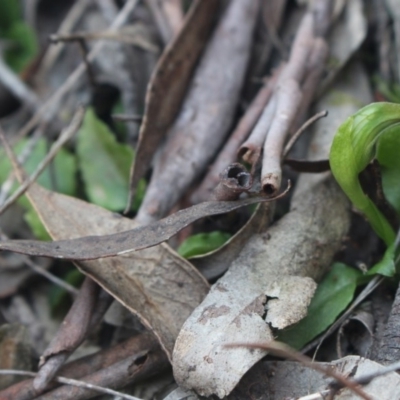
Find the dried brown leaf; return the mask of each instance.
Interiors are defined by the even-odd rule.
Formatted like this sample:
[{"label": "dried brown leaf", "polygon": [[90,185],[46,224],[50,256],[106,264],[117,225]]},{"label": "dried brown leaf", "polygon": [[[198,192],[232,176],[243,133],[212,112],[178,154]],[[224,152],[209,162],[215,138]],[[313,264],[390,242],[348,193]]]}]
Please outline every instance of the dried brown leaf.
[{"label": "dried brown leaf", "polygon": [[[154,332],[169,357],[180,328],[193,309],[202,299],[208,291],[208,284],[195,268],[166,245],[162,245],[122,256],[77,263],[78,268],[94,280],[132,312],[138,315],[142,322]],[[68,239],[90,234],[102,235],[130,229],[137,224],[133,221],[99,207],[71,197],[49,191],[35,184],[27,191],[30,199],[52,237],[56,239]],[[56,251],[57,242],[44,242],[45,247],[49,246]],[[104,240],[102,246],[105,247],[108,240]],[[24,245],[20,248],[23,252]]]},{"label": "dried brown leaf", "polygon": [[[285,195],[290,187],[286,191],[274,198],[254,197],[236,201],[217,201],[205,202],[179,211],[159,221],[154,222],[148,225],[140,226],[129,220],[98,207],[92,210],[93,205],[69,197],[56,194],[35,185],[34,191],[43,193],[38,199],[40,210],[46,209],[45,220],[44,222],[52,237],[69,236],[68,240],[59,240],[52,242],[45,242],[34,240],[9,240],[0,242],[0,250],[7,250],[30,255],[75,260],[90,260],[108,257],[118,256],[157,245],[167,240],[184,228],[195,221],[203,217],[221,214],[233,211],[241,207],[261,202],[273,201]],[[73,228],[69,225],[73,217],[75,224]],[[47,218],[52,219],[50,227]],[[85,236],[95,233],[99,236]],[[86,216],[86,212],[94,215]],[[53,202],[60,200],[57,205]],[[65,229],[69,234],[63,233]]]}]

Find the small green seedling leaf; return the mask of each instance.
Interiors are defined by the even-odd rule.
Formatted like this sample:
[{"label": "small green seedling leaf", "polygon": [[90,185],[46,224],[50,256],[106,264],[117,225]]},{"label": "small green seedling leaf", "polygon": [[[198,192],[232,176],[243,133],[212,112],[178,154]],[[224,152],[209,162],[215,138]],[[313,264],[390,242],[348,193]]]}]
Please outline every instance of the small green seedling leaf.
[{"label": "small green seedling leaf", "polygon": [[180,245],[177,251],[182,257],[186,258],[190,258],[195,256],[202,255],[217,249],[223,245],[231,236],[230,234],[218,231],[215,231],[210,233],[202,233],[190,236]]},{"label": "small green seedling leaf", "polygon": [[278,339],[297,349],[301,349],[302,347],[327,329],[346,308],[352,300],[359,279],[362,275],[360,271],[340,263],[335,263],[330,271],[319,285],[309,307],[307,316],[296,325],[280,333]]},{"label": "small green seedling leaf", "polygon": [[[88,109],[82,126],[78,134],[77,149],[79,164],[85,186],[85,191],[89,201],[112,211],[120,211],[124,209],[128,195],[129,179],[129,172],[134,154],[133,150],[127,145],[118,143],[111,131],[103,122],[99,120],[92,109]],[[145,186],[142,182],[137,199],[144,194]],[[139,205],[137,201],[134,205],[137,209]]]},{"label": "small green seedling leaf", "polygon": [[[341,187],[356,207],[365,214],[376,233],[383,239],[387,246],[391,245],[395,238],[395,234],[390,224],[376,206],[362,190],[358,177],[359,173],[363,171],[371,160],[375,158],[384,166],[382,173],[385,194],[388,194],[389,201],[396,202],[400,196],[397,187],[393,190],[390,186],[395,179],[399,180],[400,164],[396,158],[395,152],[399,149],[398,145],[400,133],[400,105],[391,103],[373,103],[363,108],[349,118],[339,127],[332,144],[330,155],[330,164],[333,175]],[[394,206],[400,210],[400,203]],[[392,169],[392,177],[387,171]]]},{"label": "small green seedling leaf", "polygon": [[393,277],[396,273],[395,260],[395,243],[393,242],[386,250],[384,255],[382,259],[369,270],[367,274],[369,276],[378,274],[389,277]]}]

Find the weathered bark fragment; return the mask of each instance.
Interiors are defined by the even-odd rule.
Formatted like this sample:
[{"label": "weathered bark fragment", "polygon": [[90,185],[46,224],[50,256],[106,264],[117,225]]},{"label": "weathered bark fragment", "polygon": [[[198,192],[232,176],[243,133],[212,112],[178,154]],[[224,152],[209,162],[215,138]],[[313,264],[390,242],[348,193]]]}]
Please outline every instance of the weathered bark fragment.
[{"label": "weathered bark fragment", "polygon": [[178,337],[173,354],[173,365],[175,378],[181,386],[194,389],[201,395],[217,394],[221,398],[230,393],[245,372],[257,361],[266,354],[262,351],[239,348],[223,348],[224,344],[239,342],[267,341],[274,339],[270,326],[281,329],[298,321],[304,317],[316,286],[314,279],[318,279],[330,263],[335,252],[339,249],[343,235],[347,232],[349,221],[349,209],[347,200],[330,176],[312,190],[300,196],[293,202],[290,212],[268,231],[251,237],[228,271],[211,289],[210,293],[185,323]]}]

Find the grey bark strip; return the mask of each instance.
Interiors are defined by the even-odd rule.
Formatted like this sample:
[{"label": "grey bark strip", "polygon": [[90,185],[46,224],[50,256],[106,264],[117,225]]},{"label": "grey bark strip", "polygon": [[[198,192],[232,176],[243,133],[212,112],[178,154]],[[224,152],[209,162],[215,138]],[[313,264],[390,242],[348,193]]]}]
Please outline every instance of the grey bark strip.
[{"label": "grey bark strip", "polygon": [[[286,191],[274,198],[255,197],[237,201],[216,201],[206,202],[181,210],[174,214],[161,220],[145,226],[140,226],[134,229],[113,234],[98,236],[86,236],[68,240],[61,240],[50,242],[45,242],[33,240],[12,240],[0,242],[0,250],[7,250],[31,255],[74,260],[91,260],[125,254],[157,245],[169,239],[185,227],[202,217],[221,214],[233,211],[241,207],[267,201],[273,201],[285,195]],[[39,189],[47,193],[44,188]]]},{"label": "grey bark strip", "polygon": [[152,177],[136,219],[141,223],[157,220],[165,216],[193,182],[205,170],[215,153],[221,146],[228,130],[231,126],[238,101],[250,53],[254,27],[259,7],[259,0],[249,1],[233,0],[227,3],[227,8],[218,24],[197,68],[179,114],[168,134],[167,140],[156,159]]}]

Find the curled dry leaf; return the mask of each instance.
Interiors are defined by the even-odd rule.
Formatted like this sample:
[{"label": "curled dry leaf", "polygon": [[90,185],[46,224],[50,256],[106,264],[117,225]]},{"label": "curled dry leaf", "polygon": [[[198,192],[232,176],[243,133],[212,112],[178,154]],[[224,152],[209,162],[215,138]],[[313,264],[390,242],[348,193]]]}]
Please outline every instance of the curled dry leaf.
[{"label": "curled dry leaf", "polygon": [[[90,260],[123,255],[157,245],[169,239],[188,225],[203,217],[221,214],[233,211],[241,207],[263,202],[274,201],[284,196],[290,188],[290,181],[287,189],[278,196],[272,198],[260,197],[253,197],[236,201],[217,201],[205,202],[179,211],[163,219],[144,226],[140,226],[128,219],[123,219],[117,222],[119,214],[109,214],[107,220],[112,217],[108,231],[106,226],[101,231],[88,228],[74,231],[73,238],[51,242],[45,242],[34,240],[9,240],[0,242],[0,250],[7,250],[19,253],[39,256],[75,260]],[[35,186],[35,192],[43,191],[44,203],[53,201],[56,194],[46,190],[39,186]],[[68,198],[71,202],[79,200],[65,196],[65,209],[69,210]],[[77,209],[93,206],[84,202],[76,203]],[[78,231],[83,235],[98,232],[98,236],[79,236]],[[99,212],[107,213],[104,209],[98,207]],[[67,225],[67,218],[62,226]],[[119,233],[106,234],[113,231]],[[53,216],[54,220],[60,219]],[[53,229],[57,229],[55,224]],[[133,226],[137,227],[129,230]]]},{"label": "curled dry leaf", "polygon": [[340,246],[342,237],[347,231],[349,223],[347,200],[332,180],[328,179],[300,198],[292,204],[291,211],[267,232],[253,235],[233,262],[228,271],[212,288],[206,298],[185,323],[177,339],[173,355],[174,377],[180,385],[187,388],[193,388],[201,395],[217,394],[221,398],[229,394],[247,370],[257,361],[264,356],[266,352],[243,349],[232,349],[222,348],[224,344],[242,341],[271,340],[273,336],[270,326],[281,329],[298,321],[306,315],[308,305],[316,288],[314,280],[318,278],[331,261],[334,254]]},{"label": "curled dry leaf", "polygon": [[186,17],[185,22],[179,33],[166,49],[160,59],[151,79],[147,92],[145,116],[141,127],[136,156],[131,171],[131,191],[127,210],[130,210],[134,192],[139,181],[143,177],[150,165],[151,159],[158,146],[174,119],[179,109],[194,67],[205,45],[214,21],[212,17],[216,12],[221,2],[220,0],[198,0],[193,3]]}]

